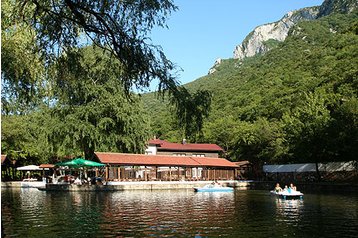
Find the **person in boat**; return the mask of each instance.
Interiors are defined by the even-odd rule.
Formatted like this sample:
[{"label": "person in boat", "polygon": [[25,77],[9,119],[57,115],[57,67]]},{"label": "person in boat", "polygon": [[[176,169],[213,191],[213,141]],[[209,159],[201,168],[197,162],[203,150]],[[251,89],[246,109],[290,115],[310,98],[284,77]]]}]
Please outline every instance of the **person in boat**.
[{"label": "person in boat", "polygon": [[74,184],[81,185],[82,183],[79,177],[77,177],[74,182]]},{"label": "person in boat", "polygon": [[221,187],[221,184],[216,180],[215,182],[215,186],[220,187]]},{"label": "person in boat", "polygon": [[214,180],[211,184],[211,187],[222,187],[220,183],[218,182],[216,181],[218,180]]},{"label": "person in boat", "polygon": [[293,185],[293,183],[290,184],[290,189],[294,191],[298,190],[297,189],[296,186]]},{"label": "person in boat", "polygon": [[282,188],[281,188],[279,183],[277,183],[274,190],[276,191],[274,192],[278,192],[276,193],[281,192],[282,192]]},{"label": "person in boat", "polygon": [[286,184],[283,191],[287,192],[288,190],[288,186]]}]

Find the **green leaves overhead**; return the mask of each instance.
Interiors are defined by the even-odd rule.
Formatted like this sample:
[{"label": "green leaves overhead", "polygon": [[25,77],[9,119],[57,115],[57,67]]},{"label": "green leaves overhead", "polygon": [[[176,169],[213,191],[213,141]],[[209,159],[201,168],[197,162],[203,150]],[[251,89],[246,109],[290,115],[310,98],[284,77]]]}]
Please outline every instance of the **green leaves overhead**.
[{"label": "green leaves overhead", "polygon": [[171,0],[145,0],[135,1],[105,0],[95,1],[51,0],[26,0],[17,2],[15,8],[19,20],[33,29],[36,34],[36,43],[42,56],[49,61],[53,61],[60,55],[66,54],[75,48],[91,45],[95,45],[107,51],[120,66],[122,70],[118,78],[127,93],[134,87],[140,88],[147,87],[154,78],[159,80],[159,90],[167,89],[174,90],[177,83],[172,75],[173,65],[165,56],[160,47],[151,44],[148,34],[154,26],[165,27],[166,18],[177,8]]},{"label": "green leaves overhead", "polygon": [[[38,49],[36,43],[36,35],[32,27],[22,22],[17,18],[18,14],[14,5],[13,1],[6,0],[1,2],[1,13],[2,17],[1,32],[1,49],[2,89],[2,112],[7,114],[12,113],[27,113],[29,108],[36,106],[40,103],[39,94],[44,94],[44,90],[39,87],[44,81],[44,77],[45,71],[43,67],[43,61],[38,53]],[[28,12],[24,10],[24,14],[28,15]]]}]

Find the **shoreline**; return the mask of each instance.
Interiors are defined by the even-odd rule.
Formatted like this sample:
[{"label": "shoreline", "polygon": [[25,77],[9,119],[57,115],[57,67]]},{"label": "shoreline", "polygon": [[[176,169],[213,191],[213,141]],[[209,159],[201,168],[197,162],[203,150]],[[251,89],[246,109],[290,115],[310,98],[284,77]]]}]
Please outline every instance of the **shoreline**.
[{"label": "shoreline", "polygon": [[[44,184],[41,188],[34,186],[34,188],[45,191],[79,191],[88,192],[111,191],[140,190],[167,190],[188,189],[192,189],[195,187],[202,187],[208,184],[212,183],[212,181],[149,181],[113,182],[111,181],[106,184],[100,185],[92,185],[86,184],[82,185],[66,184]],[[325,182],[317,183],[303,183],[297,182],[295,184],[299,190],[305,193],[314,192],[335,192],[339,193],[344,192],[358,192],[358,184],[350,183],[331,183]],[[272,181],[261,181],[245,180],[241,181],[235,180],[219,180],[218,182],[224,186],[228,186],[238,189],[271,190],[276,182]],[[1,182],[1,188],[25,188],[21,185],[22,181],[13,181],[9,182]]]},{"label": "shoreline", "polygon": [[[102,185],[92,185],[86,184],[82,185],[68,184],[43,184],[46,186],[38,187],[39,190],[48,191],[79,191],[88,192],[95,191],[93,192],[102,191],[113,191],[136,190],[161,190],[184,189],[192,189],[195,187],[201,187],[206,185],[212,183],[212,181],[140,181],[138,182],[108,182]],[[224,186],[227,186],[237,188],[242,188],[244,189],[250,186],[252,181],[246,181],[224,180],[217,181]],[[21,181],[15,182],[2,182],[1,185],[2,188],[22,188]]]}]

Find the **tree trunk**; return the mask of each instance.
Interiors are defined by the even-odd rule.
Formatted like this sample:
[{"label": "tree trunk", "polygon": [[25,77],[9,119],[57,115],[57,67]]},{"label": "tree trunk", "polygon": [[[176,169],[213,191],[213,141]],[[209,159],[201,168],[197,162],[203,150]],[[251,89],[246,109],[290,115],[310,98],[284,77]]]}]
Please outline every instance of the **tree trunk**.
[{"label": "tree trunk", "polygon": [[94,161],[95,155],[95,148],[92,146],[88,146],[90,145],[86,144],[85,143],[84,148],[85,159]]}]

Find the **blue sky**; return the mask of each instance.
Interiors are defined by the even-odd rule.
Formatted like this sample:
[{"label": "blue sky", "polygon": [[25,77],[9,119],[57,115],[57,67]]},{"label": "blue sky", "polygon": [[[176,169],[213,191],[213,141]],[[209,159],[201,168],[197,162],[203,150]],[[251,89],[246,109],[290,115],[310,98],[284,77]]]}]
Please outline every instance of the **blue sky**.
[{"label": "blue sky", "polygon": [[180,9],[172,14],[167,21],[168,29],[164,28],[154,29],[151,35],[152,43],[156,45],[161,45],[167,57],[174,63],[182,68],[178,80],[183,84],[193,81],[198,78],[207,74],[217,58],[227,59],[233,57],[233,51],[236,45],[240,44],[245,37],[257,26],[279,20],[289,11],[311,6],[321,5],[324,0],[174,0],[175,3]]}]

